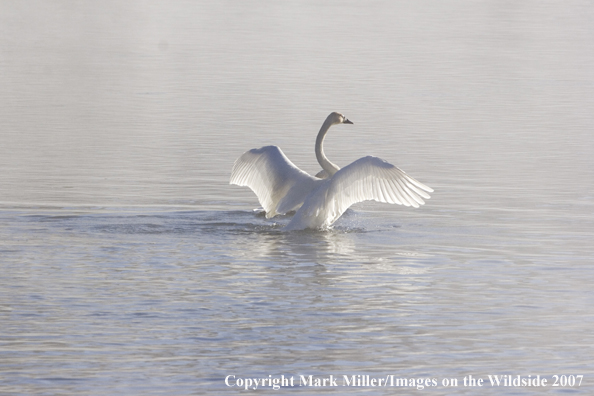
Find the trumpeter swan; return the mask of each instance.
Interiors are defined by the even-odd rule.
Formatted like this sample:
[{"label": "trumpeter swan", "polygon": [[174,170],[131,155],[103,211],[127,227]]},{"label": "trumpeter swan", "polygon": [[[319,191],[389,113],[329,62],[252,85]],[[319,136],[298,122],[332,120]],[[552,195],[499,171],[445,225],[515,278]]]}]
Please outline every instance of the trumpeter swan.
[{"label": "trumpeter swan", "polygon": [[277,146],[268,146],[247,151],[236,160],[231,173],[230,184],[248,187],[254,191],[268,218],[291,211],[298,210],[284,230],[299,230],[307,228],[328,228],[353,204],[367,200],[417,207],[424,204],[423,198],[429,199],[427,192],[434,192],[431,188],[417,181],[398,168],[377,157],[367,156],[359,159],[341,169],[326,157],[323,150],[323,140],[330,127],[336,124],[354,124],[340,113],[334,112],[327,117],[318,134],[315,147],[316,157],[323,170],[314,177],[296,167]]}]

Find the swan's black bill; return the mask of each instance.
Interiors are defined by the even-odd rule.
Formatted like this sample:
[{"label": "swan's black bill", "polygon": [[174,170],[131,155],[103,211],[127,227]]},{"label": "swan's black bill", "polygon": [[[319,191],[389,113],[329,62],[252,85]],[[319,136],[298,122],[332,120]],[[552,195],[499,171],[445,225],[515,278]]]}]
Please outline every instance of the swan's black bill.
[{"label": "swan's black bill", "polygon": [[347,119],[344,119],[343,123],[346,124],[353,124],[353,122]]}]

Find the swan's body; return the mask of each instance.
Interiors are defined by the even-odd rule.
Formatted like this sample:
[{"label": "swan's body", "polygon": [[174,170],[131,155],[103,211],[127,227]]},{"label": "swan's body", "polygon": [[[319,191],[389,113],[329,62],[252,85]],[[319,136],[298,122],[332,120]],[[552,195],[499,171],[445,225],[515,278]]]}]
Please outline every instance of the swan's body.
[{"label": "swan's body", "polygon": [[250,187],[256,194],[268,218],[294,210],[298,210],[284,230],[296,230],[308,228],[328,228],[353,204],[367,200],[417,207],[424,204],[423,198],[429,199],[427,192],[433,192],[431,188],[417,181],[398,168],[379,158],[371,156],[360,158],[342,169],[328,160],[323,151],[323,140],[330,127],[335,124],[353,124],[341,114],[333,112],[329,115],[320,130],[316,140],[315,154],[323,170],[314,177],[296,167],[277,146],[268,146],[248,151],[236,160],[231,175],[230,184]]}]

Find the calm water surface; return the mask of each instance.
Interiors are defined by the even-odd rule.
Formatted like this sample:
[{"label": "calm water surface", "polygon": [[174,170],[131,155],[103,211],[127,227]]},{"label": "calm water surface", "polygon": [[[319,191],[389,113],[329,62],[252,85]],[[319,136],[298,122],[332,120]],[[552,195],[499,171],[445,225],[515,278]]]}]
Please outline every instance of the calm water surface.
[{"label": "calm water surface", "polygon": [[[550,380],[545,388],[482,388],[480,394],[591,393],[594,389],[594,270],[592,265],[594,232],[594,4],[590,1],[555,2],[424,1],[420,2],[236,2],[62,2],[27,1],[0,3],[0,395],[202,394],[243,393],[224,384],[224,377],[363,375],[437,379],[439,385],[422,390],[366,387],[260,389],[251,393],[350,394],[478,394],[461,383],[466,375],[487,379],[487,375],[542,375]],[[249,189],[227,185],[233,161],[247,149],[275,143],[301,168],[313,174],[319,170],[313,151],[316,132],[329,112],[341,111],[356,124],[333,127],[325,145],[329,158],[342,167],[363,155],[378,155],[435,189],[432,199],[419,210],[370,202],[353,206],[329,232],[280,232],[288,217],[267,220],[253,211],[259,204]],[[552,375],[585,375],[581,387],[552,387]],[[443,378],[461,381],[454,389],[440,385]]]}]

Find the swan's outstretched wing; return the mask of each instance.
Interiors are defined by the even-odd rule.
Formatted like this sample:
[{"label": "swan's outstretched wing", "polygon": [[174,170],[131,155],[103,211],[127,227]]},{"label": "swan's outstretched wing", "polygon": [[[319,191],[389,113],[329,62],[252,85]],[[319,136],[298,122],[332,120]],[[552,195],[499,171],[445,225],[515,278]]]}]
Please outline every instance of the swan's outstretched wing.
[{"label": "swan's outstretched wing", "polygon": [[237,159],[233,167],[229,184],[235,184],[241,186],[246,186],[253,190],[266,213],[267,218],[293,210],[301,206],[307,196],[321,180],[315,178],[296,167],[284,154],[278,146],[266,146],[261,148],[249,150]]},{"label": "swan's outstretched wing", "polygon": [[[431,188],[417,181],[395,166],[377,157],[369,156],[360,159],[341,169],[309,198],[296,216],[304,219],[295,221],[295,227],[302,227],[302,223],[309,227],[313,224],[317,226],[329,226],[335,221],[353,204],[368,200],[417,207],[424,204],[424,199],[430,199],[428,192],[434,192]],[[320,224],[312,219],[325,219]]]}]

